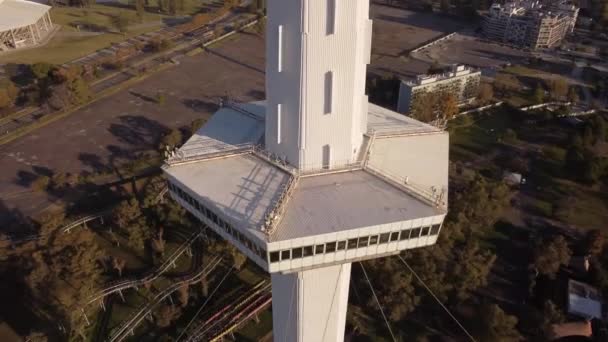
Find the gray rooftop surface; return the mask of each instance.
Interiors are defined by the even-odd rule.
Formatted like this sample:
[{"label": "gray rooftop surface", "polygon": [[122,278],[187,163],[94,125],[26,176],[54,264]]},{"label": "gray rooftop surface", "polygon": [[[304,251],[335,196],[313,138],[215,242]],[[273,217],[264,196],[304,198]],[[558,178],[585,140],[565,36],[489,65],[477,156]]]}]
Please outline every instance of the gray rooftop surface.
[{"label": "gray rooftop surface", "polygon": [[[417,199],[398,188],[364,171],[360,170],[300,178],[272,240],[278,241],[372,226],[444,214],[442,211]],[[266,238],[261,229],[264,217],[280,194],[281,187],[288,182],[289,175],[277,167],[252,154],[242,154],[175,165],[165,168],[165,172],[196,194],[215,211],[221,213],[237,227],[248,231],[265,242]],[[223,107],[179,150],[185,154],[207,154],[234,149],[244,144],[257,144],[262,140],[265,121],[253,118],[228,107]],[[368,130],[373,130],[380,135],[399,134],[443,133],[439,129],[369,103]],[[238,105],[262,118],[265,110],[265,102]]]},{"label": "gray rooftop surface", "polygon": [[297,186],[274,236],[273,240],[278,241],[378,225],[444,214],[440,210],[424,203],[380,179],[364,171],[359,171],[343,172],[317,176],[300,178]]},{"label": "gray rooftop surface", "polygon": [[212,204],[208,207],[217,213],[221,213],[237,227],[248,230],[263,241],[267,241],[260,228],[263,222],[266,211],[279,196],[281,186],[287,182],[289,175],[278,168],[251,154],[235,156],[179,165],[165,168],[165,172],[175,178],[187,188],[198,195],[203,203]]},{"label": "gray rooftop surface", "polygon": [[368,133],[372,133],[374,132],[380,135],[399,134],[415,134],[438,133],[442,133],[442,130],[436,127],[420,122],[409,117],[381,107],[371,103],[368,104]]},{"label": "gray rooftop surface", "polygon": [[[185,156],[192,155],[209,154],[234,149],[246,144],[259,144],[265,129],[265,125],[263,120],[259,120],[243,114],[229,107],[221,107],[209,120],[202,128],[198,131],[180,148],[180,152],[183,152]],[[265,107],[264,102],[257,102],[248,104],[240,104],[239,106],[263,118],[265,111]]]}]

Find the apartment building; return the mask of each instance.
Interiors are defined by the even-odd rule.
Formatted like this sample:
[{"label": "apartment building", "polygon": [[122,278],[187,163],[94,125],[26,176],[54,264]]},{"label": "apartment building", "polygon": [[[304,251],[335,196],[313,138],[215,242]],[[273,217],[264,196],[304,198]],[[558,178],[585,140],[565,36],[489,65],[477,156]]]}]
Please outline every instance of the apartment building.
[{"label": "apartment building", "polygon": [[493,4],[488,12],[483,15],[482,26],[484,35],[491,39],[534,49],[558,47],[567,34],[573,31],[578,16],[579,8],[567,1],[544,3],[537,1],[512,1],[502,5],[497,3]]},{"label": "apartment building", "polygon": [[441,74],[431,74],[419,75],[413,80],[402,80],[400,85],[398,105],[398,112],[405,114],[409,112],[419,96],[425,93],[450,93],[455,95],[462,104],[476,97],[478,91],[481,75],[481,71],[462,65],[454,65],[448,72]]}]

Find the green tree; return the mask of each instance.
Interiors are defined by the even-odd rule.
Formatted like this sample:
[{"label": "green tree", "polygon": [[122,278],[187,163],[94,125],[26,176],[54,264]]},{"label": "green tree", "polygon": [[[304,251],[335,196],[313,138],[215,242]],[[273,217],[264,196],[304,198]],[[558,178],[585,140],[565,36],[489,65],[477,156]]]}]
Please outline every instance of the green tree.
[{"label": "green tree", "polygon": [[91,92],[88,84],[82,77],[78,77],[71,80],[67,83],[67,88],[69,92],[72,104],[76,104],[77,105],[85,103],[91,98]]},{"label": "green tree", "polygon": [[29,69],[32,75],[38,80],[48,77],[50,73],[55,67],[54,65],[46,62],[39,62],[33,64],[29,66]]},{"label": "green tree", "polygon": [[188,305],[189,299],[189,285],[187,284],[183,284],[178,290],[178,300],[180,303],[181,307],[185,307]]},{"label": "green tree", "polygon": [[14,102],[9,96],[6,90],[7,89],[0,89],[0,110],[8,108],[12,106],[13,106]]},{"label": "green tree", "polygon": [[554,324],[560,324],[565,321],[565,317],[562,311],[550,300],[549,300],[544,303],[543,307],[541,327],[544,336],[548,339],[551,335],[551,326]]},{"label": "green tree", "polygon": [[112,24],[121,34],[126,35],[130,21],[128,17],[126,15],[120,14],[121,15],[116,15],[112,17],[111,22],[112,20]]},{"label": "green tree", "polygon": [[580,100],[578,92],[575,86],[573,86],[569,88],[567,97],[569,102],[573,103],[577,103]]},{"label": "green tree", "polygon": [[247,257],[243,254],[235,247],[233,245],[229,245],[228,249],[230,256],[231,256],[233,261],[233,265],[235,269],[240,270],[243,266],[247,260]]},{"label": "green tree", "polygon": [[552,98],[558,100],[564,99],[567,95],[568,94],[569,88],[568,84],[566,80],[562,78],[558,78],[550,81],[549,82],[549,87],[550,93]]},{"label": "green tree", "polygon": [[536,87],[533,94],[533,99],[534,103],[539,104],[544,102],[545,92],[545,91],[541,84],[539,82]]},{"label": "green tree", "polygon": [[124,268],[126,265],[126,260],[123,259],[119,257],[112,256],[111,259],[111,265],[114,270],[116,270],[117,273],[119,277],[122,277],[122,272]]},{"label": "green tree", "polygon": [[434,121],[437,117],[435,111],[437,100],[437,98],[434,93],[428,92],[421,92],[412,100],[411,111],[411,117],[423,122],[430,122]]},{"label": "green tree", "polygon": [[494,93],[492,85],[488,83],[484,83],[480,85],[480,86],[478,94],[478,101],[482,104],[486,104],[490,102],[493,99]]},{"label": "green tree", "polygon": [[0,80],[0,110],[8,108],[13,106],[19,94],[20,90],[16,87],[14,83],[8,80]]},{"label": "green tree", "polygon": [[[20,261],[23,272],[22,279],[24,285],[32,299],[28,305],[32,305],[34,310],[44,318],[55,323],[60,323],[66,328],[66,332],[71,339],[77,336],[83,337],[86,324],[82,311],[82,304],[96,291],[103,270],[101,266],[102,253],[98,246],[95,235],[89,229],[76,229],[67,234],[62,234],[57,232],[64,219],[62,212],[54,215],[44,217],[40,222],[40,233],[43,238],[28,243],[21,247],[25,250],[20,253]],[[90,307],[84,310],[91,311]]]},{"label": "green tree", "polygon": [[[415,279],[410,272],[406,271],[398,258],[388,258],[376,259],[364,262],[364,266],[380,302],[385,309],[389,319],[394,322],[398,322],[405,318],[407,314],[413,311],[420,302],[421,298],[416,294],[416,290],[413,283]],[[377,310],[377,304],[373,296],[369,296],[366,304],[369,310]],[[364,288],[369,287],[364,277],[359,287]]]},{"label": "green tree", "polygon": [[160,328],[165,328],[170,326],[176,318],[180,317],[181,311],[178,307],[171,305],[163,305],[153,314],[155,321],[156,325]]},{"label": "green tree", "polygon": [[191,135],[194,135],[199,129],[203,127],[207,120],[202,118],[197,118],[190,123],[190,131]]},{"label": "green tree", "polygon": [[463,301],[469,298],[472,292],[478,288],[487,285],[487,278],[493,266],[496,259],[496,255],[480,247],[476,240],[470,239],[465,242],[463,247],[453,252],[455,257],[453,266],[450,269],[450,274],[448,278],[453,285],[453,296],[459,301]]},{"label": "green tree", "polygon": [[443,13],[449,13],[450,5],[450,1],[448,0],[440,0],[440,4],[441,10]]},{"label": "green tree", "polygon": [[438,106],[438,110],[442,118],[446,120],[449,120],[459,113],[458,100],[454,94],[450,93],[443,93],[439,95]]},{"label": "green tree", "polygon": [[524,339],[516,328],[518,321],[516,317],[506,314],[497,304],[487,304],[481,306],[479,314],[477,316],[479,319],[481,324],[478,337],[480,342],[494,342],[498,341],[503,342],[512,342],[521,341]]},{"label": "green tree", "polygon": [[604,250],[606,244],[606,240],[605,235],[602,230],[598,229],[594,229],[587,232],[583,244],[583,250],[585,254],[589,254],[593,256],[597,256],[601,254]]},{"label": "green tree", "polygon": [[181,144],[183,138],[181,132],[177,129],[173,129],[170,131],[161,139],[160,146],[159,146],[161,150],[165,150],[167,148],[172,149],[176,147]]},{"label": "green tree", "polygon": [[145,0],[135,0],[135,8],[137,15],[138,18],[140,22],[143,21],[143,18],[145,14]]},{"label": "green tree", "polygon": [[551,279],[554,279],[559,270],[562,265],[566,265],[569,263],[572,253],[564,237],[560,235],[549,242],[540,244],[536,249],[532,266],[537,270],[539,274],[545,275]]},{"label": "green tree", "polygon": [[143,215],[138,202],[135,198],[132,198],[127,200],[123,200],[112,212],[112,219],[114,224],[121,229],[125,230],[139,218]]},{"label": "green tree", "polygon": [[605,121],[601,115],[597,115],[593,116],[590,123],[594,138],[594,143],[606,141],[606,130],[607,129]]}]

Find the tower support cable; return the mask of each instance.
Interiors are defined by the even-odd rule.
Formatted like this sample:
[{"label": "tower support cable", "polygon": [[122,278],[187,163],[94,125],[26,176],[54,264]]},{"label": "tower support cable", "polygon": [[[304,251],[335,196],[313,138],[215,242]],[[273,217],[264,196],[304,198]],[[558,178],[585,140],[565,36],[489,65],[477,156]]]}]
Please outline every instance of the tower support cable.
[{"label": "tower support cable", "polygon": [[197,317],[200,313],[205,307],[206,305],[228,276],[231,272],[233,270],[234,266],[232,266],[226,273],[224,276],[205,301],[197,311],[193,317],[176,340],[176,342],[179,342],[180,340],[187,331],[191,324],[195,321]]},{"label": "tower support cable", "polygon": [[399,253],[398,257],[402,262],[416,278],[431,295],[443,309],[453,320],[461,329],[468,337],[471,341],[476,342],[475,338],[469,333],[466,329],[450,311],[439,299],[432,291],[417,274],[403,258]]},{"label": "tower support cable", "polygon": [[382,307],[375,292],[370,280],[362,263],[360,261],[359,263],[363,271],[365,277],[372,292],[374,298],[379,308],[383,318],[391,336],[393,341],[395,342],[397,341],[395,337]]}]

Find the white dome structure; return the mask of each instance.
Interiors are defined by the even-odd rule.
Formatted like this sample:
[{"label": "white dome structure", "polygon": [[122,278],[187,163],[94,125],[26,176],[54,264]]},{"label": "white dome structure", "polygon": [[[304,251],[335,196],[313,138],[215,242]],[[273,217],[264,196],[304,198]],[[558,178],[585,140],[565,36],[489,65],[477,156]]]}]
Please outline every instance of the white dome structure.
[{"label": "white dome structure", "polygon": [[45,40],[49,34],[53,31],[53,26],[49,12],[51,7],[46,5],[24,0],[0,0],[0,51],[4,51],[22,48],[36,45]]}]

